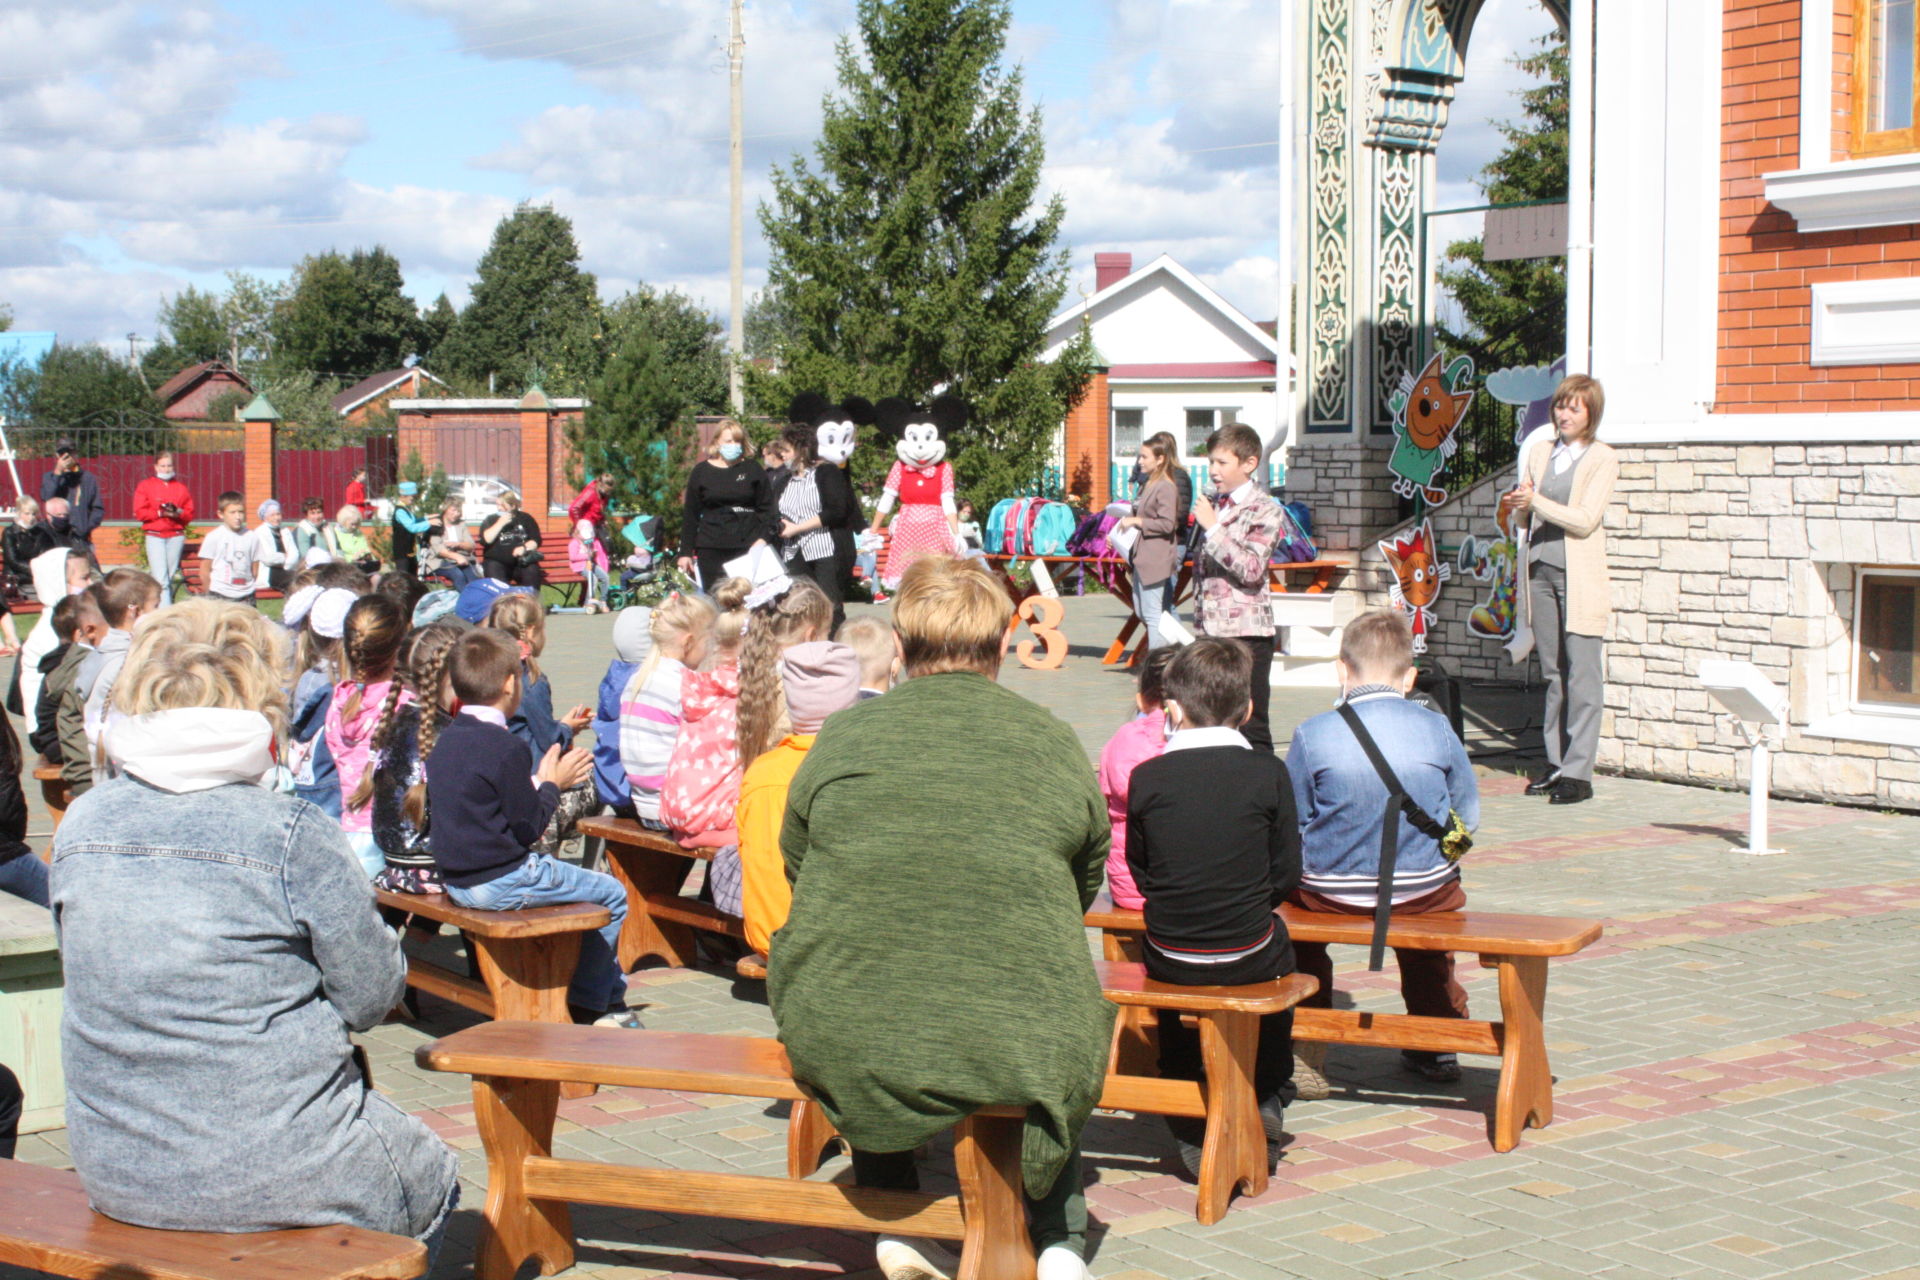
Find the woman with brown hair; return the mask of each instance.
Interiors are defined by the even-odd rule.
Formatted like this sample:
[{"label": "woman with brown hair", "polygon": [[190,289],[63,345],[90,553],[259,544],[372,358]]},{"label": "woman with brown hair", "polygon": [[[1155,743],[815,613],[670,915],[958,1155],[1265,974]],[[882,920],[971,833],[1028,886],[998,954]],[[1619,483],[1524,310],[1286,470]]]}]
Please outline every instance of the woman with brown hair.
[{"label": "woman with brown hair", "polygon": [[1174,461],[1166,445],[1157,436],[1141,444],[1136,464],[1143,477],[1134,504],[1134,513],[1119,520],[1117,526],[1137,531],[1138,536],[1129,557],[1132,565],[1133,609],[1145,629],[1149,652],[1168,643],[1159,630],[1163,612],[1171,607],[1179,556],[1177,512],[1178,492],[1174,477]]},{"label": "woman with brown hair", "polygon": [[790,477],[777,497],[788,572],[812,580],[829,599],[832,609],[831,635],[845,619],[844,601],[853,563],[853,524],[859,508],[845,470],[817,457],[815,429],[802,423],[788,427],[780,439],[788,448]]},{"label": "woman with brown hair", "polygon": [[730,418],[720,423],[707,458],[696,464],[688,478],[685,491],[678,564],[683,573],[697,573],[703,588],[715,586],[726,577],[724,566],[756,545],[772,542],[780,532],[773,487],[761,466],[747,455],[748,440],[744,427]]}]

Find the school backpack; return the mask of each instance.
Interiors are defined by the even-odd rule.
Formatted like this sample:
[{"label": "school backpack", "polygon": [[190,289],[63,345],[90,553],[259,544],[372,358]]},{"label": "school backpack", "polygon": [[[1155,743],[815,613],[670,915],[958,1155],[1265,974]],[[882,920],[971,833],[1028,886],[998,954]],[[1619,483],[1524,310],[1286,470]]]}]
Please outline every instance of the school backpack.
[{"label": "school backpack", "polygon": [[1279,533],[1271,559],[1273,563],[1304,563],[1318,559],[1317,549],[1292,510],[1298,503],[1279,504],[1281,520]]},{"label": "school backpack", "polygon": [[1111,507],[1101,511],[1091,513],[1082,518],[1073,536],[1068,543],[1068,552],[1074,555],[1095,558],[1112,558],[1117,554],[1109,544],[1107,535],[1122,516]]},{"label": "school backpack", "polygon": [[1068,544],[1077,529],[1079,521],[1074,509],[1067,503],[1036,498],[1027,521],[1025,553],[1029,555],[1068,555]]}]

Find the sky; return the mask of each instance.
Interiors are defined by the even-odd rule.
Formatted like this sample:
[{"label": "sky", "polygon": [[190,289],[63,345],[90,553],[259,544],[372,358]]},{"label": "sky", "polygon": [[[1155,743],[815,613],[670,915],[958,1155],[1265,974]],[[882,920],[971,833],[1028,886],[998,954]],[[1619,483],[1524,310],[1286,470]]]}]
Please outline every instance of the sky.
[{"label": "sky", "polygon": [[[219,289],[229,269],[282,278],[303,255],[382,243],[401,260],[409,291],[424,305],[444,290],[458,306],[498,219],[523,200],[550,204],[573,220],[584,259],[609,299],[641,282],[680,289],[724,316],[727,297],[727,6],[723,0],[63,0],[58,6],[0,0],[0,295],[19,329],[55,329],[66,343],[152,341],[160,302],[190,283]],[[1169,252],[1257,320],[1272,316],[1276,290],[1275,149],[1280,38],[1270,0],[1013,0],[1008,59],[1023,67],[1028,100],[1043,111],[1046,191],[1063,195],[1074,291],[1091,290],[1094,252],[1130,251],[1139,265]],[[812,149],[823,97],[835,86],[834,42],[853,27],[853,0],[749,0],[745,6],[747,286],[763,282],[766,250],[754,215],[771,167]],[[1472,177],[1499,149],[1492,121],[1517,116],[1512,58],[1551,27],[1537,0],[1487,0],[1439,159],[1439,206],[1477,203]]]}]

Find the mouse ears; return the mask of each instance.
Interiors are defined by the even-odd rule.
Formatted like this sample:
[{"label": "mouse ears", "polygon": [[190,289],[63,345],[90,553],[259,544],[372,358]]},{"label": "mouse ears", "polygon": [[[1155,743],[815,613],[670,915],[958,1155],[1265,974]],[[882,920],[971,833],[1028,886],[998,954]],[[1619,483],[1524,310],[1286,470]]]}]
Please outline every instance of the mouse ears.
[{"label": "mouse ears", "polygon": [[970,418],[970,409],[964,401],[954,396],[941,396],[924,408],[902,397],[887,397],[874,406],[878,430],[883,435],[896,440],[900,439],[909,425],[920,422],[931,422],[945,436],[964,429]]},{"label": "mouse ears", "polygon": [[875,406],[865,399],[857,396],[844,397],[839,404],[831,403],[825,395],[817,392],[807,392],[796,395],[789,405],[788,422],[816,426],[826,421],[850,421],[857,425],[871,425],[875,420]]}]

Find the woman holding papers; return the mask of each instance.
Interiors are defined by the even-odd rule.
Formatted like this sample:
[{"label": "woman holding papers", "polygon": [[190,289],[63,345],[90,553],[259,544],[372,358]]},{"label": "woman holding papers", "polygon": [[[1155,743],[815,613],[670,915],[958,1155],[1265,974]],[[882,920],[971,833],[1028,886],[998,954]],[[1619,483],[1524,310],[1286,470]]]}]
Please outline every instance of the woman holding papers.
[{"label": "woman holding papers", "polygon": [[1178,567],[1178,497],[1172,455],[1167,446],[1156,438],[1142,443],[1137,461],[1144,478],[1132,514],[1121,519],[1115,526],[1120,542],[1132,542],[1126,553],[1132,564],[1133,608],[1145,628],[1149,650],[1166,645],[1160,629],[1161,614],[1172,605],[1175,573]]}]

